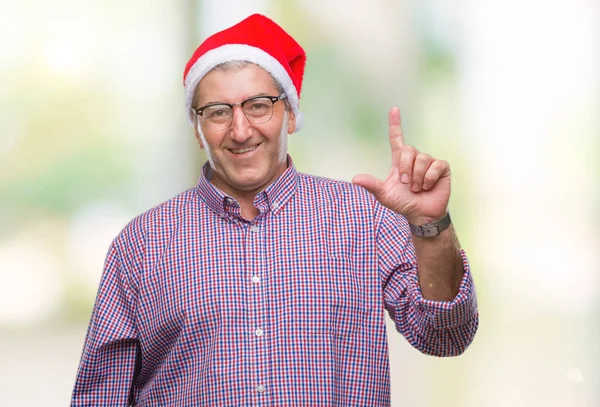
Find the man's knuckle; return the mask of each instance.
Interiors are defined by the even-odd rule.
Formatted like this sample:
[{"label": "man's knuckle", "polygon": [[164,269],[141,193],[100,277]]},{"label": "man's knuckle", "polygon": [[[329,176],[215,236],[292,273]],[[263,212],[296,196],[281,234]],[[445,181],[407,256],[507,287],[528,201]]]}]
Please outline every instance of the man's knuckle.
[{"label": "man's knuckle", "polygon": [[417,157],[416,159],[420,162],[422,163],[426,163],[430,161],[431,160],[431,156],[428,154],[424,153],[420,153]]},{"label": "man's knuckle", "polygon": [[410,145],[405,145],[403,148],[403,152],[412,154],[416,154],[417,152],[416,148]]},{"label": "man's knuckle", "polygon": [[426,174],[424,178],[424,182],[429,184],[433,182],[437,179],[437,176],[433,174]]}]

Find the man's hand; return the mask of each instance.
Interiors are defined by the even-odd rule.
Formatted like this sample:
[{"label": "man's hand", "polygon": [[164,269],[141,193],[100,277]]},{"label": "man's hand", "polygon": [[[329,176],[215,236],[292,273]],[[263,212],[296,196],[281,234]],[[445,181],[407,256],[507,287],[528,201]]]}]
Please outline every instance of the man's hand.
[{"label": "man's hand", "polygon": [[401,125],[400,111],[398,107],[393,107],[389,114],[389,138],[392,156],[392,165],[389,173],[384,182],[371,175],[365,174],[356,175],[351,182],[363,187],[373,194],[381,204],[405,217],[412,224],[420,225],[441,219],[445,216],[451,192],[450,171],[449,162],[442,160],[438,160],[427,154],[421,153],[413,146],[405,145]]}]

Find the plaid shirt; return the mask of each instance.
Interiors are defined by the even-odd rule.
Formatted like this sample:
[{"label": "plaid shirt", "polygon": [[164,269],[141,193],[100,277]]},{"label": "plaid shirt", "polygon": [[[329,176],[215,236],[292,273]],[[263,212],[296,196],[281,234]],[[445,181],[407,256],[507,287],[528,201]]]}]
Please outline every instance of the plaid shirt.
[{"label": "plaid shirt", "polygon": [[203,173],[197,186],[133,219],[112,243],[108,253],[73,392],[72,406],[249,406],[390,406],[389,366],[384,307],[395,322],[398,331],[420,352],[438,356],[460,355],[473,339],[479,321],[473,282],[464,253],[464,274],[458,296],[451,302],[437,302],[423,299],[418,284],[415,253],[406,219],[381,206],[368,192],[352,184],[298,173],[291,162],[287,170],[253,201],[260,214],[252,221],[243,220],[238,202],[212,186]]}]

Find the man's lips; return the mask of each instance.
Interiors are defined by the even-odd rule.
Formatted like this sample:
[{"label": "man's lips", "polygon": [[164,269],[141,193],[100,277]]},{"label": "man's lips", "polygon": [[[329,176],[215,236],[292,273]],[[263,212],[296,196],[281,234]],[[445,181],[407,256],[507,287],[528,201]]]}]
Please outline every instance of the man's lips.
[{"label": "man's lips", "polygon": [[241,148],[228,148],[229,151],[235,155],[239,155],[251,152],[255,150],[259,147],[261,143],[260,143],[258,144],[257,144]]}]

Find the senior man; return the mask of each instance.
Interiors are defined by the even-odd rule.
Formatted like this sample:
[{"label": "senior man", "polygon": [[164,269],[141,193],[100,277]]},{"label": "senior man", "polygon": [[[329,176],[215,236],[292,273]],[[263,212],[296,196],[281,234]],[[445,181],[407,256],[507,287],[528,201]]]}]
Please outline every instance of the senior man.
[{"label": "senior man", "polygon": [[388,350],[384,315],[386,308],[397,328],[416,349],[434,356],[459,356],[471,342],[479,324],[475,291],[465,254],[460,248],[447,211],[450,194],[450,165],[404,144],[397,107],[389,113],[389,138],[393,161],[388,177],[382,181],[370,175],[355,175],[353,184],[299,173],[287,152],[287,137],[303,125],[299,104],[305,61],[305,51],[282,28],[264,16],[255,15],[203,41],[188,63],[184,75],[187,111],[199,145],[209,157],[196,186],[133,219],[113,241],[108,253],[73,392],[72,406],[227,406],[284,406],[289,405],[350,406],[390,406]]}]

